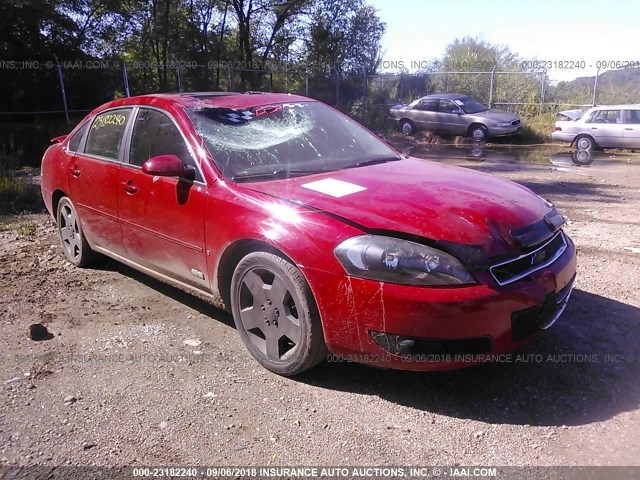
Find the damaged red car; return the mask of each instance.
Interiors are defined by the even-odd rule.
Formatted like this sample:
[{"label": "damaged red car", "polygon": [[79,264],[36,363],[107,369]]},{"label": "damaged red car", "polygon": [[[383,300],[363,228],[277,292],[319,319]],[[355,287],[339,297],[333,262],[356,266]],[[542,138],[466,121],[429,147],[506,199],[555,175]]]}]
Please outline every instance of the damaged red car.
[{"label": "damaged red car", "polygon": [[402,155],[353,120],[320,102],[288,94],[193,93],[152,95],[115,100],[92,111],[68,136],[58,137],[42,160],[42,194],[48,210],[55,219],[64,254],[71,263],[83,268],[100,253],[162,280],[207,295],[213,303],[232,312],[239,335],[252,356],[266,368],[281,375],[295,375],[331,357],[390,368],[425,370],[459,368],[486,356],[510,352],[556,322],[569,298],[576,273],[576,250],[562,228],[564,220],[551,203],[518,184],[486,174]]}]

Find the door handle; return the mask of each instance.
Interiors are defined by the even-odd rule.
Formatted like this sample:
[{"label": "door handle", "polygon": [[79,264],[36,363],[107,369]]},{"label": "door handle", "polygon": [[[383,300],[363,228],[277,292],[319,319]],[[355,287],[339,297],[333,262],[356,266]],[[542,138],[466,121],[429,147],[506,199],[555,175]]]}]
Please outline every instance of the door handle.
[{"label": "door handle", "polygon": [[76,178],[80,176],[81,175],[81,171],[77,165],[74,165],[71,169],[71,174]]},{"label": "door handle", "polygon": [[625,128],[626,131],[631,131],[634,129],[632,128]]},{"label": "door handle", "polygon": [[591,127],[592,130],[596,130],[599,128],[595,127]]},{"label": "door handle", "polygon": [[126,182],[122,182],[122,187],[124,191],[130,194],[135,194],[138,190],[136,186],[133,182],[133,181],[130,180]]}]

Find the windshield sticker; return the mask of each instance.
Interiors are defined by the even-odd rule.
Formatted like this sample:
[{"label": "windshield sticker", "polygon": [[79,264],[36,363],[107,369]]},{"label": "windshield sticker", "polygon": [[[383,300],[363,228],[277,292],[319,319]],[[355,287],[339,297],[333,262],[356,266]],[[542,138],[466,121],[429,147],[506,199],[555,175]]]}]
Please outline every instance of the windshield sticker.
[{"label": "windshield sticker", "polygon": [[302,108],[306,106],[304,103],[285,103],[281,105],[285,108]]},{"label": "windshield sticker", "polygon": [[305,188],[338,198],[362,191],[366,190],[366,188],[355,184],[331,178],[324,179],[301,185],[301,187]]},{"label": "windshield sticker", "polygon": [[236,123],[245,122],[251,120],[253,117],[253,113],[249,111],[243,111],[238,113],[234,112],[226,114],[229,121]]},{"label": "windshield sticker", "polygon": [[254,111],[255,116],[258,117],[265,115],[274,114],[281,111],[283,107],[282,105],[269,105],[265,106],[257,107]]}]

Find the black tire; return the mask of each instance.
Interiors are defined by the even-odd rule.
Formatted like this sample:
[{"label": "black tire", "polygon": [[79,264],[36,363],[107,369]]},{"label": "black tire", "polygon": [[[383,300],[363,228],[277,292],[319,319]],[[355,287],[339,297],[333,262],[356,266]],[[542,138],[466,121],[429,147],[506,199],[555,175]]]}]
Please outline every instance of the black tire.
[{"label": "black tire", "polygon": [[414,123],[410,120],[406,119],[404,119],[400,121],[399,125],[400,131],[404,134],[408,136],[415,134],[417,130]]},{"label": "black tire", "polygon": [[485,142],[488,138],[488,132],[487,128],[483,125],[480,124],[470,125],[469,132],[469,137],[478,142]]},{"label": "black tire", "polygon": [[81,222],[74,205],[68,197],[62,197],[58,203],[56,215],[56,220],[58,235],[60,241],[63,248],[63,252],[67,260],[76,267],[85,267],[91,264],[94,260],[96,255],[89,245],[83,233]]},{"label": "black tire", "polygon": [[593,150],[597,148],[597,145],[593,138],[587,135],[583,135],[578,137],[575,141],[575,145],[578,150]]},{"label": "black tire", "polygon": [[244,257],[235,268],[231,283],[231,304],[234,321],[239,334],[247,350],[266,369],[283,376],[294,376],[324,361],[328,353],[325,344],[320,319],[312,293],[303,275],[297,267],[281,257],[267,252],[254,252]]}]

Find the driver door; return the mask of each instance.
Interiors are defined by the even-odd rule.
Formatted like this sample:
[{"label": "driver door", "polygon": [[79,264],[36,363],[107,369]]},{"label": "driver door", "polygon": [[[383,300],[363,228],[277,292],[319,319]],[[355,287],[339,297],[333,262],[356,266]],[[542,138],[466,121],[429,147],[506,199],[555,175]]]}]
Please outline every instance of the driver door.
[{"label": "driver door", "polygon": [[[169,114],[157,109],[140,107],[137,112],[128,146],[127,160],[120,169],[118,184],[118,204],[122,235],[128,258],[140,265],[200,289],[209,291],[210,283],[207,277],[204,225],[207,188],[198,165],[194,159],[180,130]],[[193,166],[196,170],[195,180],[153,176],[142,173],[141,166],[146,160],[159,155],[176,155],[187,165]]]}]

